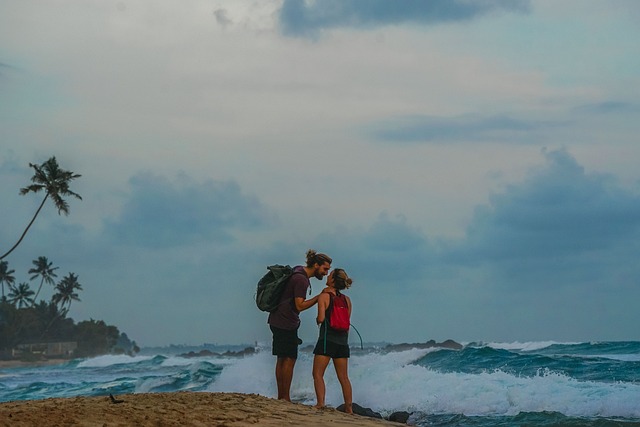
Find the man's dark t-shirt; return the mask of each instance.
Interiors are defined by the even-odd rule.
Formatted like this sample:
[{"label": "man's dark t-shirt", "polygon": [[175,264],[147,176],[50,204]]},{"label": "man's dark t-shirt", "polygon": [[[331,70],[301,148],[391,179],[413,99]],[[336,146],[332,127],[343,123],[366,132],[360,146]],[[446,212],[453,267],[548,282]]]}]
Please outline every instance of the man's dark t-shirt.
[{"label": "man's dark t-shirt", "polygon": [[[294,273],[290,278],[284,289],[278,308],[269,314],[268,320],[268,324],[277,328],[289,330],[296,330],[300,325],[299,311],[296,308],[294,298],[301,298],[305,299],[307,290],[310,286],[310,282],[302,266],[297,266],[293,268]],[[302,272],[298,275],[296,272]]]}]

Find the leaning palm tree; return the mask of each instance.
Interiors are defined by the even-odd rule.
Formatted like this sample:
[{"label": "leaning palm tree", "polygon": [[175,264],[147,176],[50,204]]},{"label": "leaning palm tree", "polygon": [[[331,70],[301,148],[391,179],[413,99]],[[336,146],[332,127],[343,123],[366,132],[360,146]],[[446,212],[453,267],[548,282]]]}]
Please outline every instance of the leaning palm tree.
[{"label": "leaning palm tree", "polygon": [[41,289],[44,282],[50,285],[54,285],[54,280],[52,279],[58,276],[54,272],[60,267],[52,267],[52,263],[48,261],[47,257],[41,256],[36,260],[31,261],[35,267],[30,269],[27,273],[32,274],[29,280],[33,280],[39,277],[41,278],[41,281],[37,291],[33,299],[34,306]]},{"label": "leaning palm tree", "polygon": [[82,290],[82,286],[78,281],[78,277],[75,273],[70,273],[62,279],[56,286],[57,293],[53,296],[52,300],[55,304],[59,304],[61,311],[66,306],[66,307],[63,311],[64,314],[68,313],[72,300],[80,301],[79,297],[75,290]]},{"label": "leaning palm tree", "polygon": [[4,285],[7,284],[9,288],[9,290],[14,283],[16,278],[12,275],[16,270],[9,270],[7,261],[0,261],[0,283],[2,287],[2,301],[6,300],[5,294],[5,290]]},{"label": "leaning palm tree", "polygon": [[36,171],[31,179],[33,184],[21,189],[19,194],[24,195],[30,192],[37,193],[41,191],[45,191],[45,196],[33,217],[19,239],[9,251],[0,256],[0,261],[7,256],[20,244],[23,239],[49,197],[53,200],[59,214],[63,213],[68,216],[69,210],[69,206],[62,196],[73,196],[81,200],[81,196],[69,189],[69,183],[73,180],[81,176],[70,171],[60,169],[54,156],[40,165],[28,164]]},{"label": "leaning palm tree", "polygon": [[9,294],[9,302],[13,304],[18,308],[26,307],[32,304],[34,292],[30,288],[28,283],[24,282],[15,287],[11,286],[10,288],[11,290]]}]

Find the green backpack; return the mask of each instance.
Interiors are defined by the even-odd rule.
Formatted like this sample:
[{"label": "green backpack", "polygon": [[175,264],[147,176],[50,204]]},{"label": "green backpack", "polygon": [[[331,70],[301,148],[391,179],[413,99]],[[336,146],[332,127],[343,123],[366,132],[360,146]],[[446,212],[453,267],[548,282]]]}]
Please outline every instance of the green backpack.
[{"label": "green backpack", "polygon": [[295,273],[302,273],[300,272],[294,272],[292,267],[285,265],[285,266],[276,264],[267,267],[268,271],[259,281],[257,285],[256,302],[257,307],[262,311],[269,312],[275,311],[280,303],[281,296],[290,277]]}]

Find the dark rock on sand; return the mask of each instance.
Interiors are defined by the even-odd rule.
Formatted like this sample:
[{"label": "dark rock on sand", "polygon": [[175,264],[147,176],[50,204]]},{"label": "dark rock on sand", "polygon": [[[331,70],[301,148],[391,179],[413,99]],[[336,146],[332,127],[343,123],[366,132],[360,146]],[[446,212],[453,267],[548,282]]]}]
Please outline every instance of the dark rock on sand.
[{"label": "dark rock on sand", "polygon": [[[366,408],[361,406],[356,403],[353,403],[352,406],[354,414],[374,418],[382,419],[383,417],[378,413],[369,408]],[[344,412],[344,404],[342,404],[336,408],[339,411]]]},{"label": "dark rock on sand", "polygon": [[389,421],[401,423],[406,424],[411,414],[411,413],[404,411],[399,411],[391,414],[388,418]]},{"label": "dark rock on sand", "polygon": [[[352,405],[354,414],[371,418],[384,419],[380,413],[374,411],[370,408],[362,407],[356,403]],[[399,411],[391,414],[387,419],[389,421],[401,423],[406,424],[409,417],[411,413],[404,411]],[[336,408],[339,411],[344,412],[344,404],[342,404]]]}]

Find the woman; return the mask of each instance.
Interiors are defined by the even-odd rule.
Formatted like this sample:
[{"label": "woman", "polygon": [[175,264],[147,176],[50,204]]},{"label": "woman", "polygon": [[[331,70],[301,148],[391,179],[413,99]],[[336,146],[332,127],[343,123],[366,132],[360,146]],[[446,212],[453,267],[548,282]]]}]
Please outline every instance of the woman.
[{"label": "woman", "polygon": [[313,373],[314,384],[317,400],[316,408],[325,408],[325,391],[324,374],[329,362],[333,361],[334,367],[341,386],[345,404],[344,411],[348,413],[353,413],[352,404],[352,387],[348,375],[348,359],[350,355],[350,350],[348,344],[348,323],[339,329],[347,330],[339,330],[330,326],[329,319],[334,306],[339,307],[346,303],[345,308],[347,319],[350,318],[352,306],[349,298],[340,291],[350,288],[352,281],[343,269],[334,269],[327,278],[327,286],[318,297],[318,309],[317,322],[320,326],[320,335],[314,350]]}]

